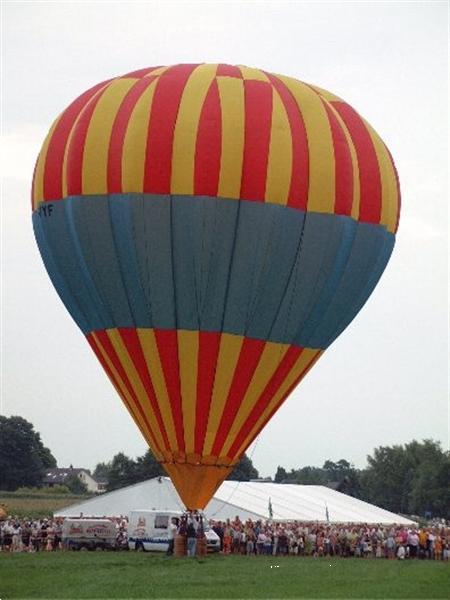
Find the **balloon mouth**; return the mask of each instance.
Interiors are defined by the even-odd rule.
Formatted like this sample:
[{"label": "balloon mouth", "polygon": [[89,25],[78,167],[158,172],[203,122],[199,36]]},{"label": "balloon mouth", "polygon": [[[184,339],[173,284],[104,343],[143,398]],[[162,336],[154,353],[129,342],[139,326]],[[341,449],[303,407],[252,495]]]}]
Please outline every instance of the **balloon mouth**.
[{"label": "balloon mouth", "polygon": [[[221,464],[205,464],[205,456],[200,463],[199,459],[195,462],[163,462],[161,463],[171,479],[180,496],[181,499],[187,510],[203,510],[211,499],[221,484],[232,471],[236,463],[226,465],[221,462]],[[217,461],[219,457],[210,457]]]}]

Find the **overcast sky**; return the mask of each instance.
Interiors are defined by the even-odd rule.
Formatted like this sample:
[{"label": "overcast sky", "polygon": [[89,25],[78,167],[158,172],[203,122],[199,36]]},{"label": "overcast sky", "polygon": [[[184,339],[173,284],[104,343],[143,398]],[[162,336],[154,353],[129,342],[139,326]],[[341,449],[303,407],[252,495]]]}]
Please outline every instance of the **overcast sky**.
[{"label": "overcast sky", "polygon": [[402,194],[402,213],[396,247],[385,274],[364,309],[325,354],[269,424],[248,452],[262,475],[273,475],[278,464],[290,468],[346,458],[361,468],[374,447],[430,438],[441,441],[445,450],[449,447],[448,258],[448,2],[210,2],[3,2],[3,82],[2,287],[2,361],[1,414],[20,415],[32,422],[61,465],[91,468],[121,451],[133,457],[144,453],[146,445],[81,334],[57,296],[43,267],[31,227],[30,188],[35,159],[51,122],[76,96],[97,82],[141,67],[186,62],[222,62],[247,65],[289,75],[332,91],[352,104],[376,129],[391,150],[399,172]]}]

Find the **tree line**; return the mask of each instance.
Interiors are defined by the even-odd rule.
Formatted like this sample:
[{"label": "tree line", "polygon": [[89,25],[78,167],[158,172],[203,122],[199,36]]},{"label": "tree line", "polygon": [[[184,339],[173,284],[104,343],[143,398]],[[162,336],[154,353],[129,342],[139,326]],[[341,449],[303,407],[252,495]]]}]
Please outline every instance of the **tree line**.
[{"label": "tree line", "polygon": [[[381,446],[374,449],[372,455],[367,456],[367,466],[363,469],[358,469],[345,459],[325,461],[322,467],[306,466],[288,470],[279,465],[273,478],[274,482],[330,486],[339,491],[397,513],[450,519],[450,452],[443,450],[439,442],[427,439],[420,442],[415,440],[403,445]],[[40,487],[46,470],[56,466],[56,461],[50,450],[43,444],[40,435],[29,422],[18,416],[8,417],[0,416],[0,490],[15,490],[21,487]],[[149,449],[145,454],[135,459],[128,457],[123,453],[118,453],[108,462],[97,463],[93,474],[94,478],[103,478],[108,481],[107,490],[110,491],[166,474]],[[246,481],[259,478],[259,473],[248,456],[244,455],[227,479],[238,481]],[[78,479],[74,484],[73,493],[83,493]]]},{"label": "tree line", "polygon": [[367,456],[367,468],[357,469],[345,459],[334,462],[327,459],[321,468],[308,466],[297,469],[291,469],[288,473],[281,465],[277,469],[274,480],[280,483],[291,483],[321,485],[329,485],[342,492],[396,513],[450,519],[450,452],[443,451],[440,443],[427,438],[421,442],[414,440],[403,445],[383,446],[375,448],[372,455]]}]

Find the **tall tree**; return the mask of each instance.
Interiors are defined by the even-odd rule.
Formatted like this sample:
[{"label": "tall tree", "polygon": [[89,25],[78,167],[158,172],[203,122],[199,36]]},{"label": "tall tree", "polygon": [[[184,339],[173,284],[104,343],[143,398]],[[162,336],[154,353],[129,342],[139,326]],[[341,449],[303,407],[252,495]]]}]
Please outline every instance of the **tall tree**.
[{"label": "tall tree", "polygon": [[144,455],[136,459],[136,476],[138,481],[142,481],[159,476],[167,475],[166,473],[160,464],[156,459],[150,449],[144,454]]},{"label": "tall tree", "polygon": [[94,479],[98,479],[100,478],[109,480],[109,475],[111,468],[111,462],[107,463],[106,462],[102,462],[97,464],[94,470],[93,475]]},{"label": "tall tree", "polygon": [[44,446],[39,433],[35,431],[31,423],[19,416],[4,417],[0,415],[0,489],[7,490],[14,490],[21,486],[32,487],[40,485],[46,469],[56,466],[56,461],[49,449]]},{"label": "tall tree", "polygon": [[251,459],[245,453],[227,479],[235,481],[248,481],[251,479],[256,479],[260,476],[257,470],[254,466]]},{"label": "tall tree", "polygon": [[[411,487],[409,495],[409,512],[421,515],[429,513],[434,516],[445,516],[442,512],[442,493],[445,491],[441,489],[440,478],[445,474],[450,455],[443,452],[439,443],[432,440],[424,440],[421,444],[415,440],[405,445],[405,451],[409,462],[414,473],[411,482]],[[450,490],[450,479],[447,479],[447,490]],[[447,503],[447,514],[450,509]]]},{"label": "tall tree", "polygon": [[449,454],[443,452],[439,443],[432,440],[424,440],[420,442],[414,440],[407,444],[388,447],[379,447],[374,450],[373,456],[368,456],[368,468],[362,473],[361,480],[363,497],[370,502],[394,512],[422,515],[426,513],[431,513],[435,516],[444,516],[446,502],[449,498],[448,485],[445,480]]},{"label": "tall tree", "polygon": [[65,482],[65,484],[70,491],[72,493],[76,495],[82,495],[88,493],[88,488],[86,484],[80,478],[75,475],[71,475]]},{"label": "tall tree", "polygon": [[408,498],[412,475],[411,467],[406,458],[404,448],[398,444],[391,447],[379,447],[374,449],[373,456],[367,456],[368,468],[363,472],[361,480],[363,497],[370,502],[393,512],[408,512]]},{"label": "tall tree", "polygon": [[137,483],[158,476],[167,474],[155,458],[150,449],[144,455],[134,460],[121,453],[116,454],[110,462],[106,463],[98,463],[94,471],[94,477],[101,477],[108,480],[107,489],[109,491]]},{"label": "tall tree", "polygon": [[286,480],[288,476],[286,471],[284,467],[278,466],[275,475],[274,480],[276,483],[280,483],[284,480]]},{"label": "tall tree", "polygon": [[324,485],[328,482],[326,474],[323,469],[316,467],[306,466],[302,468],[297,470],[293,470],[289,478],[297,481],[297,483],[305,485]]},{"label": "tall tree", "polygon": [[344,459],[340,459],[337,463],[330,460],[325,461],[322,469],[326,476],[328,482],[335,482],[339,484],[338,489],[342,492],[355,497],[359,497],[361,493],[360,478],[360,473],[354,466]]},{"label": "tall tree", "polygon": [[128,457],[123,453],[118,453],[113,458],[110,464],[107,489],[110,491],[131,485],[138,481],[136,464],[134,460]]}]

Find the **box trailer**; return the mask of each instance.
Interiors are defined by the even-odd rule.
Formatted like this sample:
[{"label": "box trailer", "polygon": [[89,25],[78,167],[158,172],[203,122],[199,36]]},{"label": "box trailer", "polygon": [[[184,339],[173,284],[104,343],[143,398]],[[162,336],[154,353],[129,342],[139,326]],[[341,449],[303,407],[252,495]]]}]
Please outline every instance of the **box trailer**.
[{"label": "box trailer", "polygon": [[64,520],[62,527],[62,541],[63,545],[66,549],[75,550],[88,549],[86,550],[109,549],[115,549],[117,532],[115,524],[108,519],[80,518],[68,518]]}]

